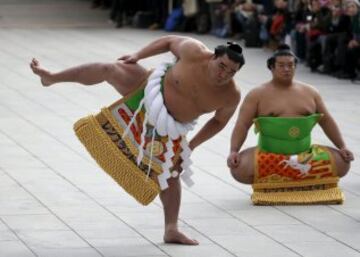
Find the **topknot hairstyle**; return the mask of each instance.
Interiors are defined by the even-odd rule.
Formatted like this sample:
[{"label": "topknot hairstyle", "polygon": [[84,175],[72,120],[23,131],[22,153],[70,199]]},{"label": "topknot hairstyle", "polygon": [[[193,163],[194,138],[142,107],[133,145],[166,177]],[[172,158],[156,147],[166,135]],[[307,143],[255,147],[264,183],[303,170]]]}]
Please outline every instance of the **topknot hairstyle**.
[{"label": "topknot hairstyle", "polygon": [[226,53],[229,58],[229,59],[237,63],[239,63],[240,68],[245,64],[245,60],[242,52],[243,50],[241,46],[235,42],[227,42],[227,45],[220,45],[216,47],[214,52],[216,57],[219,57],[224,55]]},{"label": "topknot hairstyle", "polygon": [[294,57],[295,61],[295,65],[297,64],[298,60],[296,56],[291,50],[289,46],[290,45],[284,44],[280,44],[277,49],[273,54],[267,61],[267,66],[270,71],[274,66],[276,61],[276,58],[279,56],[290,56]]}]

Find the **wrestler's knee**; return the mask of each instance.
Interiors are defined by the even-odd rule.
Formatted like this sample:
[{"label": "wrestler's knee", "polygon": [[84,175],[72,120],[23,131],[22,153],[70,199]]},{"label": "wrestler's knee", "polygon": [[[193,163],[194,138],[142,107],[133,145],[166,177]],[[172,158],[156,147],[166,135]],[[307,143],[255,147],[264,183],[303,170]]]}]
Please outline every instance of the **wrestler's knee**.
[{"label": "wrestler's knee", "polygon": [[235,168],[231,169],[231,173],[233,177],[233,178],[241,183],[248,184],[252,184],[254,180],[254,164],[253,166],[254,160],[254,148],[249,148],[239,153],[239,166]]},{"label": "wrestler's knee", "polygon": [[113,64],[114,69],[110,76],[108,76],[107,81],[109,83],[122,95],[126,95],[134,90],[140,86],[145,79],[148,74],[147,70],[140,65],[135,63],[136,64],[126,64],[122,62],[117,62]]},{"label": "wrestler's knee", "polygon": [[110,77],[111,77],[114,72],[116,68],[116,66],[114,64],[110,63],[98,63],[98,68],[100,71],[105,80],[106,80]]},{"label": "wrestler's knee", "polygon": [[252,184],[254,179],[253,176],[253,174],[247,174],[249,173],[244,170],[240,168],[242,167],[236,167],[238,168],[230,169],[232,177],[237,181],[244,184]]},{"label": "wrestler's knee", "polygon": [[336,160],[337,175],[340,177],[344,177],[347,174],[350,169],[351,166],[349,162],[344,161],[340,155],[339,155],[335,158]]},{"label": "wrestler's knee", "polygon": [[329,147],[328,148],[331,152],[333,156],[338,176],[341,177],[345,176],[348,172],[351,166],[351,164],[343,159],[339,151],[336,149]]},{"label": "wrestler's knee", "polygon": [[128,75],[132,77],[143,79],[144,75],[145,77],[147,73],[147,70],[143,67],[137,63],[129,64],[125,63],[121,61],[119,61],[113,64],[114,66],[118,71]]}]

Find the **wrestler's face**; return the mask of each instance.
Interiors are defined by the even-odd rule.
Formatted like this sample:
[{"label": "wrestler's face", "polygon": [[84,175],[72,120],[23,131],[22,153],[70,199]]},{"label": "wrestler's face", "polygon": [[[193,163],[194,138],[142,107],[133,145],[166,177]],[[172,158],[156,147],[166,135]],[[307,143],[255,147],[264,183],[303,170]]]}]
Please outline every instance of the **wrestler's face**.
[{"label": "wrestler's face", "polygon": [[239,69],[239,63],[233,62],[235,61],[230,60],[226,54],[224,54],[224,55],[216,57],[215,57],[210,61],[209,66],[209,74],[211,81],[213,81],[220,85],[225,84],[226,84],[231,81],[235,74]]},{"label": "wrestler's face", "polygon": [[321,5],[319,0],[312,0],[311,3],[311,11],[316,13],[317,12],[321,9]]},{"label": "wrestler's face", "polygon": [[358,7],[355,2],[349,1],[346,4],[346,11],[349,16],[355,16],[358,12]]},{"label": "wrestler's face", "polygon": [[276,79],[284,81],[290,81],[293,79],[295,72],[296,65],[294,56],[277,56],[275,62],[274,66],[272,69],[273,77]]}]

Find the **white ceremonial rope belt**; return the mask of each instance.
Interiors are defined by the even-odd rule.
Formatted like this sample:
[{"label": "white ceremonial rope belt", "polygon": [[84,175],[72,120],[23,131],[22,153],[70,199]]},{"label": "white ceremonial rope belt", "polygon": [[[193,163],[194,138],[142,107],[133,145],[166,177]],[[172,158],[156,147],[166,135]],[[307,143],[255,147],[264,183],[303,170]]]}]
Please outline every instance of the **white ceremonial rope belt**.
[{"label": "white ceremonial rope belt", "polygon": [[[180,145],[182,149],[180,156],[183,160],[181,166],[183,170],[181,177],[184,182],[187,186],[192,186],[193,182],[190,177],[193,173],[190,167],[192,163],[190,159],[191,151],[186,140],[185,135],[194,128],[196,122],[186,123],[184,124],[177,121],[169,114],[165,105],[161,89],[161,81],[167,69],[167,64],[162,64],[152,72],[148,79],[147,85],[144,90],[144,97],[140,103],[138,108],[135,112],[133,117],[124,132],[123,137],[127,135],[130,127],[135,121],[137,115],[144,105],[146,110],[142,128],[141,141],[137,162],[138,166],[144,157],[143,148],[145,142],[146,124],[149,123],[153,126],[158,134],[163,137],[168,136],[168,141],[166,145],[165,161],[162,165],[163,173],[158,176],[158,180],[161,190],[165,190],[168,186],[167,179],[178,176],[178,171],[173,171],[170,175],[170,169],[173,165],[171,158],[174,156],[173,145],[173,141],[181,137]],[[147,175],[148,177],[151,169],[152,149],[150,152],[150,161]],[[155,131],[153,131],[151,146],[153,145]]]}]

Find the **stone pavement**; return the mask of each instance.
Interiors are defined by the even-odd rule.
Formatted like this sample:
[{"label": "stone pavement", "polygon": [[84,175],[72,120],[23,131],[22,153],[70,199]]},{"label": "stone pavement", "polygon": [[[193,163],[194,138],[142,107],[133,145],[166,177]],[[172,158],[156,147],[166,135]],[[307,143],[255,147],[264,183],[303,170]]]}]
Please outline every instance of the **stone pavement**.
[{"label": "stone pavement", "polygon": [[[180,221],[181,229],[201,242],[195,247],[162,244],[163,223],[162,208],[158,199],[150,206],[142,207],[126,194],[97,166],[75,137],[71,126],[77,119],[117,100],[120,96],[107,85],[84,87],[68,83],[44,89],[28,67],[29,62],[35,55],[48,69],[57,70],[90,61],[112,61],[123,54],[133,52],[159,36],[166,34],[162,31],[151,31],[126,28],[115,29],[107,23],[107,11],[89,9],[89,1],[0,0],[0,257],[68,257],[118,256],[125,257],[158,257],[162,256],[185,257],[222,257],[235,256],[258,257],[291,257],[295,256],[320,257],[360,256],[360,164],[354,161],[350,174],[340,182],[346,196],[345,204],[338,206],[300,206],[256,207],[250,201],[251,187],[235,183],[229,174],[225,161],[229,148],[230,136],[235,120],[235,116],[223,131],[193,153],[195,185],[191,188],[184,187]],[[299,65],[297,79],[313,84],[319,90],[342,130],[349,147],[360,159],[360,86],[345,81],[310,73],[307,68]],[[244,95],[254,86],[270,78],[270,74],[265,67],[265,60],[269,54],[261,49],[245,49],[246,65],[235,77]],[[151,67],[165,60],[172,61],[172,56],[164,55],[140,61],[147,67]],[[211,36],[192,35],[211,47],[224,42]],[[314,133],[317,143],[331,144],[317,127]],[[250,132],[245,146],[255,145],[256,137]],[[198,128],[205,122],[209,114],[200,119]]]}]

